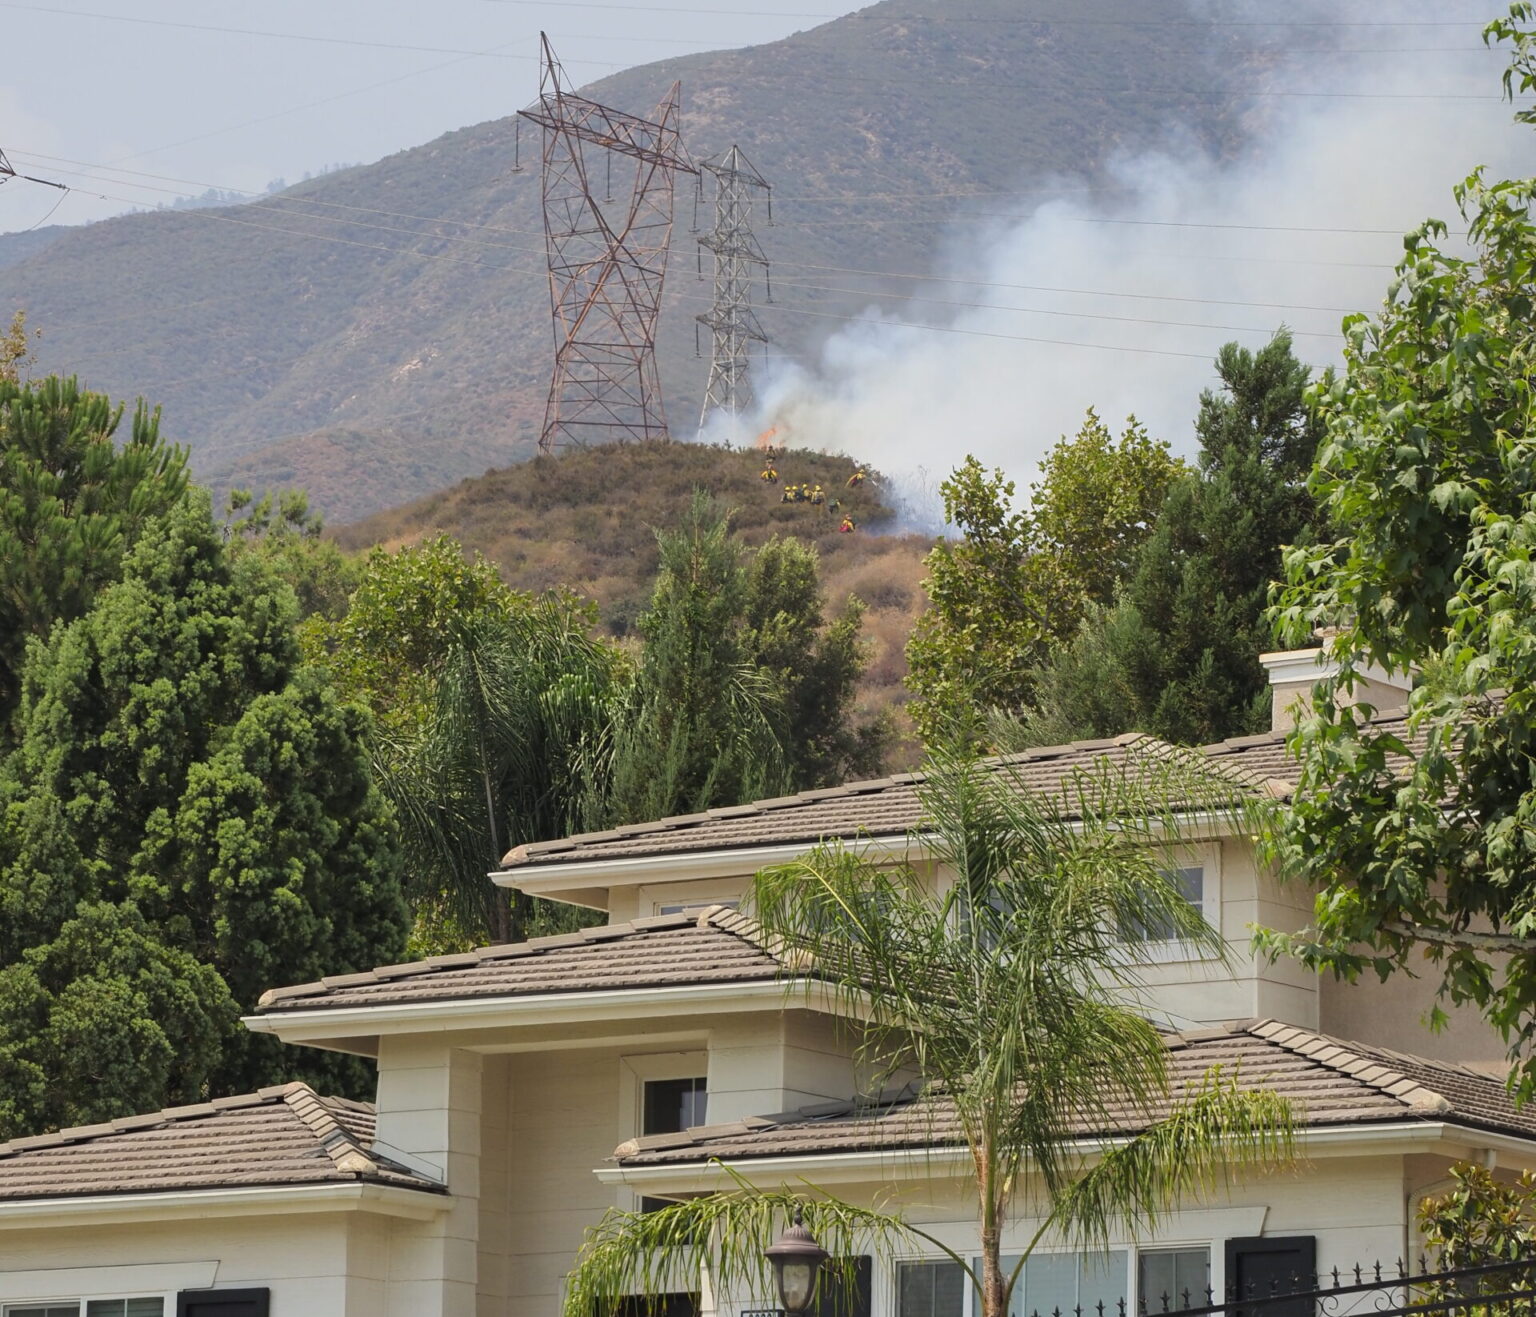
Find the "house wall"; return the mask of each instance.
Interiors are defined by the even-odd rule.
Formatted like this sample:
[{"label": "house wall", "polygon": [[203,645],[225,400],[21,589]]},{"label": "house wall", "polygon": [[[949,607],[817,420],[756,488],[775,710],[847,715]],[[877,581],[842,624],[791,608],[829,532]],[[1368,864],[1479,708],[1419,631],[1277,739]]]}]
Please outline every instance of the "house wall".
[{"label": "house wall", "polygon": [[[1223,1246],[1228,1237],[1312,1235],[1316,1238],[1319,1270],[1351,1268],[1358,1263],[1393,1263],[1405,1253],[1406,1195],[1405,1158],[1395,1155],[1319,1159],[1297,1170],[1247,1178],[1228,1191],[1178,1205],[1133,1240],[1122,1229],[1113,1233],[1111,1248],[1126,1250],[1130,1264],[1138,1248],[1207,1246],[1211,1252],[1212,1287],[1219,1290],[1225,1283]],[[964,1181],[920,1178],[901,1187],[895,1167],[885,1179],[834,1187],[839,1196],[860,1204],[899,1208],[909,1220],[963,1255],[974,1256],[977,1234],[973,1189]],[[873,1312],[895,1313],[894,1266],[877,1261],[874,1278]],[[1019,1251],[1041,1223],[1022,1202],[1017,1217],[1005,1228],[1004,1253]],[[767,1305],[764,1294],[728,1296],[719,1306],[725,1314]],[[921,1244],[909,1252],[898,1250],[896,1260],[941,1259],[936,1249]],[[1069,1247],[1058,1237],[1047,1235],[1039,1247],[1048,1252]],[[547,1309],[539,1317],[558,1317],[555,1309]],[[1128,1278],[1134,1278],[1135,1265],[1128,1265]],[[1418,1158],[1443,1165],[1445,1159]]]},{"label": "house wall", "polygon": [[272,1317],[370,1317],[404,1310],[385,1305],[383,1287],[387,1231],[393,1222],[360,1214],[293,1214],[137,1224],[98,1224],[74,1228],[23,1229],[9,1226],[0,1234],[0,1305],[28,1300],[165,1295],[167,1317],[175,1314],[175,1295],[180,1289],[270,1287]]},{"label": "house wall", "polygon": [[1440,977],[1430,965],[1423,977],[1411,978],[1400,972],[1384,983],[1368,973],[1351,985],[1330,975],[1320,979],[1320,1027],[1323,1032],[1348,1039],[1359,1040],[1419,1056],[1468,1064],[1502,1077],[1508,1073],[1507,1045],[1474,1007],[1442,1004],[1448,1020],[1444,1029],[1432,1030],[1426,1022]]},{"label": "house wall", "polygon": [[1203,864],[1207,884],[1215,883],[1219,898],[1219,929],[1227,948],[1228,964],[1171,957],[1144,972],[1153,1006],[1176,1019],[1213,1023],[1253,1017],[1272,1018],[1313,1030],[1319,1026],[1318,979],[1288,957],[1272,964],[1251,949],[1255,926],[1291,931],[1304,927],[1310,914],[1311,894],[1303,885],[1280,883],[1269,869],[1258,864],[1251,842],[1231,837],[1190,846],[1189,861]]}]

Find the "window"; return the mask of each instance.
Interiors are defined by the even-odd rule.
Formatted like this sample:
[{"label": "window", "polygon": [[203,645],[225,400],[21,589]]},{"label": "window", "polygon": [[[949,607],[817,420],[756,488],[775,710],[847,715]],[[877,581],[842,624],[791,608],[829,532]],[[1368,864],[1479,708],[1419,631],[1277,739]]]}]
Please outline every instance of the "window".
[{"label": "window", "polygon": [[705,1123],[707,1094],[705,1077],[648,1080],[643,1087],[642,1135],[676,1133]]},{"label": "window", "polygon": [[685,903],[675,903],[657,904],[656,913],[662,915],[699,912],[716,906],[732,909],[739,909],[740,902],[736,900],[710,900]]},{"label": "window", "polygon": [[[1080,1313],[1085,1317],[1121,1317],[1126,1299],[1129,1257],[1124,1249],[1099,1253],[1037,1253],[1027,1260],[1013,1291],[1009,1317]],[[897,1317],[964,1317],[976,1308],[970,1285],[962,1268],[948,1261],[900,1263],[897,1272]],[[1001,1258],[1005,1273],[1018,1264],[1018,1255]],[[972,1260],[979,1273],[980,1259]]]},{"label": "window", "polygon": [[[164,1317],[164,1299],[159,1296],[148,1297],[93,1299],[83,1301],[84,1317]],[[31,1304],[13,1304],[3,1306],[4,1317],[82,1317],[82,1300],[70,1300]]]},{"label": "window", "polygon": [[1172,1312],[1191,1307],[1203,1307],[1210,1303],[1210,1253],[1207,1247],[1144,1250],[1138,1256],[1138,1309],[1148,1314]]},{"label": "window", "polygon": [[[1215,923],[1207,903],[1212,900],[1213,893],[1209,893],[1205,866],[1193,865],[1170,870],[1169,877],[1173,879],[1184,898],[1192,906],[1209,922]],[[1131,924],[1121,928],[1120,933],[1123,940],[1166,944],[1176,942],[1174,930],[1165,920]]]},{"label": "window", "polygon": [[899,1263],[897,1269],[897,1317],[963,1317],[968,1288],[963,1269],[953,1261]]}]

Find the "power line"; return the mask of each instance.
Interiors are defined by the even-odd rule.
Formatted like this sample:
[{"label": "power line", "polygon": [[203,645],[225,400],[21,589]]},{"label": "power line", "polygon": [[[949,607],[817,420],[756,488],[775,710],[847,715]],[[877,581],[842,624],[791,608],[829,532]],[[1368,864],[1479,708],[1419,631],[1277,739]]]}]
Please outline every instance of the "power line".
[{"label": "power line", "polygon": [[[254,199],[247,204],[311,205],[436,224],[445,224],[519,236],[542,236],[542,231],[436,216],[429,216],[328,201],[319,198],[256,193],[202,181],[131,170],[18,149],[18,157],[75,165],[87,170],[107,171],[216,191],[233,191]],[[1402,229],[1383,228],[1256,224],[1215,221],[1180,221],[1061,215],[1050,217],[1063,222],[1161,228],[1219,230],[1353,236],[1402,236]],[[822,220],[777,220],[779,226],[808,228],[852,224],[943,224],[998,220],[1020,223],[1036,220],[1039,215],[974,212],[968,215],[929,217],[852,217]],[[1038,195],[1055,197],[1075,192],[1095,192],[1092,186],[1074,189],[1046,188],[1014,192],[960,192],[917,194],[918,199],[966,198],[999,195]],[[784,201],[818,200],[843,204],[907,199],[907,193],[849,194],[816,198],[780,198]],[[174,188],[161,188],[122,180],[125,185],[180,196],[188,196]],[[1448,230],[1449,236],[1466,236],[1465,231]],[[1113,190],[1134,193],[1133,189]]]},{"label": "power line", "polygon": [[[970,286],[1082,296],[1112,297],[1119,299],[1227,306],[1286,311],[1310,311],[1346,315],[1352,308],[1229,299],[1216,299],[1013,283],[930,274],[917,275],[894,271],[783,261],[782,266],[830,274],[851,274],[878,278],[914,280],[929,284],[956,283]],[[435,234],[367,221],[288,210],[278,203],[303,199],[275,198],[270,202],[255,201],[244,204],[247,208],[296,219],[345,224],[398,234],[420,240],[448,242],[494,250],[510,250],[522,255],[543,254],[533,248],[443,234]],[[1077,318],[1137,320],[1130,317],[1094,316],[1088,313],[1048,312],[1030,308],[1008,307],[915,295],[906,299],[950,306],[1019,311],[1025,313],[1073,315]],[[451,220],[359,207],[341,206],[346,209],[393,218],[414,219],[432,223],[445,223],[498,232],[525,233],[529,231],[477,224],[471,221]],[[834,287],[830,285],[804,282],[786,283],[781,280],[781,286],[829,293],[835,295],[873,298],[903,296],[874,290]],[[1144,318],[1139,322],[1184,327],[1201,327],[1244,330],[1240,327],[1211,325],[1201,326],[1189,322],[1165,321]],[[314,236],[302,229],[272,225],[252,225],[272,231],[303,237]],[[356,245],[387,252],[404,252],[410,249],[352,242]],[[1272,263],[1261,258],[1221,258],[1202,253],[1199,259],[1226,259]],[[1386,268],[1364,263],[1301,262],[1311,264],[1356,265],[1362,268]],[[134,184],[140,187],[173,195],[183,195],[173,189]],[[192,186],[211,186],[194,180],[165,180],[186,182]],[[342,203],[319,203],[338,206]],[[165,178],[158,175],[143,176]]]},{"label": "power line", "polygon": [[[251,222],[213,210],[196,209],[185,212],[188,216],[235,224],[312,240],[378,251],[389,255],[475,266],[534,278],[543,277],[544,271],[531,271],[468,258],[421,252],[405,248],[393,248],[325,234],[315,234]],[[939,333],[1094,350],[1210,361],[1213,354],[1126,345],[1098,344],[1052,338],[905,321],[889,323],[889,327],[904,332]],[[778,303],[775,308],[779,313],[833,321],[846,324],[871,324],[866,318]],[[704,303],[706,299],[685,294],[673,294],[678,300]],[[128,200],[103,193],[86,193],[110,200]]]},{"label": "power line", "polygon": [[[638,13],[670,13],[674,14],[886,22],[891,23],[931,22],[937,24],[972,23],[1047,26],[1256,27],[1303,28],[1484,27],[1483,20],[1197,20],[1133,20],[1021,16],[927,15],[896,15],[810,11],[747,10],[713,7],[644,5],[605,3],[596,0],[558,0],[558,9],[581,9]],[[527,7],[550,7],[548,0],[488,0],[488,2]]]}]

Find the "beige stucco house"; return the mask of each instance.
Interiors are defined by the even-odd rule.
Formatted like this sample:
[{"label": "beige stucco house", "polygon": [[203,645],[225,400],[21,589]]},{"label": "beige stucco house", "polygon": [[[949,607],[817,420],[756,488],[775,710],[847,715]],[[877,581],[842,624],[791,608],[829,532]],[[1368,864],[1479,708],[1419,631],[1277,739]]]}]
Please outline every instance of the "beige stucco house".
[{"label": "beige stucco house", "polygon": [[[725,1182],[724,1164],[764,1186],[813,1182],[846,1197],[891,1202],[962,1253],[975,1241],[964,1159],[944,1142],[944,1121],[911,1092],[865,1094],[851,1058],[850,1022],[812,994],[786,996],[788,971],[736,907],[750,874],[828,837],[848,837],[873,854],[923,860],[922,819],[911,774],[519,848],[494,881],[606,913],[607,922],[583,932],[271,990],[247,1025],[296,1046],[332,1048],[373,1058],[379,1075],[375,1107],[325,1098],[300,1085],[0,1145],[0,1317],[553,1317],[582,1235],[608,1208],[708,1190]],[[1310,900],[1257,865],[1249,838],[1212,822],[1179,858],[1189,895],[1232,947],[1231,968],[1219,969],[1170,945],[1149,977],[1179,1083],[1195,1082],[1217,1061],[1298,1100],[1307,1162],[1297,1170],[1244,1181],[1216,1200],[1183,1204],[1149,1235],[1118,1240],[1093,1261],[1048,1245],[1024,1270],[1023,1310],[1134,1303],[1161,1291],[1222,1285],[1274,1265],[1325,1269],[1408,1254],[1416,1205],[1460,1158],[1502,1168],[1536,1168],[1536,1113],[1515,1110],[1498,1075],[1504,1049],[1475,1016],[1433,1035],[1421,1023],[1428,991],[1412,980],[1347,986],[1251,955],[1250,926],[1300,927]],[[907,1256],[871,1267],[863,1307],[884,1317],[971,1317],[969,1297],[942,1256]],[[1206,748],[1210,764],[1252,793],[1283,794],[1294,773],[1279,732]],[[1046,788],[1083,764],[1164,751],[1147,737],[1039,749],[998,763],[1026,786]],[[669,1311],[766,1306],[766,1295],[682,1296]],[[1276,656],[1278,714],[1311,661]],[[1013,1243],[1029,1238],[1037,1222],[1012,1222]],[[1088,1144],[1126,1131],[1084,1129]]]}]

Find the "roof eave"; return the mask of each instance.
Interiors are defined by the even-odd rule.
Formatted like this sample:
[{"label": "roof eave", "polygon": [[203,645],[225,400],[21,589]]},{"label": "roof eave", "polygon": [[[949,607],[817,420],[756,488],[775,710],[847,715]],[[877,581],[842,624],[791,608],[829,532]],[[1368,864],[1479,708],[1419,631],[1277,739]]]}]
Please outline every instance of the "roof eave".
[{"label": "roof eave", "polygon": [[[731,847],[697,851],[659,850],[645,855],[553,861],[491,871],[488,876],[497,884],[537,896],[556,897],[562,892],[581,891],[588,896],[574,903],[591,905],[596,901],[595,890],[652,883],[749,876],[766,867],[794,860],[820,844],[815,838],[751,847]],[[933,833],[924,831],[874,835],[857,833],[823,839],[844,845],[871,861],[909,860],[919,862],[932,857]],[[1201,809],[1174,814],[1180,827],[1189,830],[1189,840],[1240,834],[1242,825],[1234,812]],[[1289,784],[1269,780],[1247,784],[1256,796],[1272,796],[1291,789]]]},{"label": "roof eave", "polygon": [[[794,860],[819,844],[812,839],[761,846],[727,847],[694,852],[663,850],[644,855],[535,863],[489,873],[494,883],[533,895],[547,895],[572,889],[634,886],[654,882],[751,875],[762,868]],[[868,858],[878,860],[922,857],[922,837],[902,833],[841,838]]]},{"label": "roof eave", "polygon": [[476,998],[366,1006],[275,1010],[242,1019],[251,1031],[274,1035],[286,1042],[322,1045],[342,1038],[508,1026],[525,1027],[660,1017],[675,1018],[680,1007],[698,1015],[783,1010],[787,1003],[845,1014],[847,1002],[836,998],[830,987],[813,980],[775,977],[745,982]]},{"label": "roof eave", "polygon": [[[602,1184],[628,1186],[659,1194],[703,1190],[742,1178],[776,1183],[807,1176],[819,1184],[854,1183],[886,1178],[907,1168],[919,1175],[970,1174],[971,1154],[962,1146],[927,1147],[712,1159],[705,1155],[693,1161],[634,1165],[621,1163],[597,1168],[593,1173]],[[1313,1127],[1298,1131],[1297,1155],[1311,1160],[1366,1154],[1430,1152],[1443,1149],[1449,1156],[1464,1156],[1471,1148],[1493,1150],[1516,1166],[1536,1166],[1536,1139],[1486,1131],[1451,1121],[1395,1120]],[[1127,1141],[1123,1139],[1087,1139],[1074,1141],[1073,1146],[1089,1159]]]},{"label": "roof eave", "polygon": [[454,1198],[439,1188],[424,1185],[420,1188],[364,1181],[271,1185],[0,1200],[0,1228],[35,1228],[281,1214],[359,1212],[418,1221],[430,1220],[452,1209]]}]

